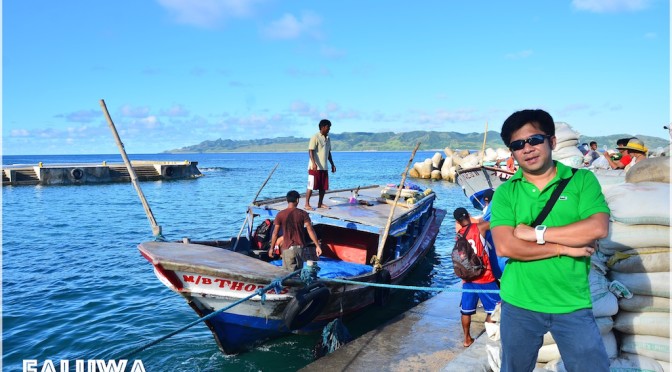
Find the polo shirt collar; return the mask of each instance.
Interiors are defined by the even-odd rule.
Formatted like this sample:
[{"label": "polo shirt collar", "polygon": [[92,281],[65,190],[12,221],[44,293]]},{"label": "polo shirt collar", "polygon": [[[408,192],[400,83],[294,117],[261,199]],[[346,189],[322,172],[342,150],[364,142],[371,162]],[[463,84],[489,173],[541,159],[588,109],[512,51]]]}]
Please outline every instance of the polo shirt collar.
[{"label": "polo shirt collar", "polygon": [[[571,178],[572,174],[571,168],[555,160],[553,161],[557,171],[556,176],[549,182],[549,186],[550,185],[557,182],[561,179]],[[524,180],[522,169],[518,169],[515,174],[511,177],[510,181],[514,182]]]}]

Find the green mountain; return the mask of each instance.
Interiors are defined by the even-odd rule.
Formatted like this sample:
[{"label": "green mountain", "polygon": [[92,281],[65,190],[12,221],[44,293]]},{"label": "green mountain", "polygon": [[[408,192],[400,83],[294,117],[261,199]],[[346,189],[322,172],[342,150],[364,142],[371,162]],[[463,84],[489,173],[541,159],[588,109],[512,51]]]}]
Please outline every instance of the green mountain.
[{"label": "green mountain", "polygon": [[[372,133],[368,132],[348,132],[337,134],[331,134],[332,146],[332,151],[399,151],[412,150],[417,142],[421,142],[420,150],[442,150],[448,147],[452,149],[480,149],[483,145],[483,133],[474,132],[468,133],[425,131],[412,131],[399,133],[387,132]],[[248,140],[236,140],[224,139],[210,140],[194,145],[166,151],[166,153],[207,153],[230,152],[297,152],[306,151],[309,138],[286,137],[268,138]],[[630,137],[627,133],[596,137],[580,136],[579,143],[597,141],[599,149],[605,145],[609,148],[615,148],[616,139]],[[651,150],[669,145],[670,141],[662,138],[642,135],[636,135]],[[486,147],[498,148],[504,146],[498,132],[488,130]]]}]

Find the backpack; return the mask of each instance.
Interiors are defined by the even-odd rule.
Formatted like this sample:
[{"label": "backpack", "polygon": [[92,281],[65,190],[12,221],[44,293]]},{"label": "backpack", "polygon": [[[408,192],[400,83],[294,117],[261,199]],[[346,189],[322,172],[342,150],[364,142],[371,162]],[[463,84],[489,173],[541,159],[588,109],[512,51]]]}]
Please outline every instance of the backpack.
[{"label": "backpack", "polygon": [[270,219],[265,219],[267,220],[262,221],[256,229],[253,235],[253,240],[252,238],[253,245],[255,245],[257,249],[268,249],[270,245],[271,235],[273,223]]},{"label": "backpack", "polygon": [[451,254],[455,274],[462,279],[468,282],[476,279],[485,273],[485,266],[482,259],[474,251],[471,245],[466,238],[468,232],[472,225],[471,223],[465,231],[463,235],[457,234],[457,239]]}]

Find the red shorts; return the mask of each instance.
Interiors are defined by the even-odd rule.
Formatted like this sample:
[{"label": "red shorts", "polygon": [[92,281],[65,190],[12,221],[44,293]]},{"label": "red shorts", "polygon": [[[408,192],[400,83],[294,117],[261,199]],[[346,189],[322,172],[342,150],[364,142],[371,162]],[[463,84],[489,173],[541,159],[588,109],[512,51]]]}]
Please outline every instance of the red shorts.
[{"label": "red shorts", "polygon": [[307,189],[314,190],[329,190],[328,175],[328,170],[309,170],[308,183]]}]

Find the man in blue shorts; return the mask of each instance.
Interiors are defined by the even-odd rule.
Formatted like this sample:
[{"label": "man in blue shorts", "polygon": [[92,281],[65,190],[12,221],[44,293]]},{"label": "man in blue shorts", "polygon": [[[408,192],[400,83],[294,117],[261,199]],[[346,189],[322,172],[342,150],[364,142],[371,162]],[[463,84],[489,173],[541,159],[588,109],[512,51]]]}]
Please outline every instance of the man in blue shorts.
[{"label": "man in blue shorts", "polygon": [[327,160],[331,165],[331,169],[332,173],[336,172],[336,168],[333,161],[331,153],[331,146],[330,139],[328,135],[332,123],[326,119],[322,119],[319,123],[319,132],[312,136],[309,142],[308,150],[309,158],[308,171],[309,175],[308,180],[308,185],[306,195],[305,210],[313,210],[310,204],[310,200],[313,190],[318,190],[319,195],[317,208],[330,208],[323,204],[325,192],[329,189],[327,165]]},{"label": "man in blue shorts", "polygon": [[[506,182],[499,186],[493,198],[490,224],[497,254],[509,258],[501,279],[502,309],[500,327],[502,347],[501,372],[533,371],[545,333],[550,332],[557,345],[565,368],[569,371],[608,372],[610,363],[593,314],[588,275],[590,268],[590,257],[595,251],[594,242],[608,235],[610,212],[596,177],[591,171],[580,169],[573,173],[570,167],[552,160],[552,150],[556,147],[555,124],[550,114],[539,109],[518,111],[507,118],[502,126],[501,137],[519,165],[519,170]],[[538,226],[532,226],[561,180],[571,178],[546,217]]]},{"label": "man in blue shorts", "polygon": [[472,224],[470,216],[465,208],[456,208],[453,214],[455,219],[461,227],[458,233],[467,239],[475,253],[481,258],[486,269],[481,276],[469,282],[463,280],[463,290],[460,308],[461,316],[461,322],[464,333],[464,341],[463,345],[466,347],[470,346],[474,341],[470,334],[471,316],[476,313],[477,304],[480,297],[481,302],[486,313],[486,322],[491,322],[491,315],[500,299],[498,293],[481,293],[476,291],[481,290],[497,290],[499,289],[492,271],[488,253],[485,247],[484,233],[489,229],[490,222],[486,221]]}]

